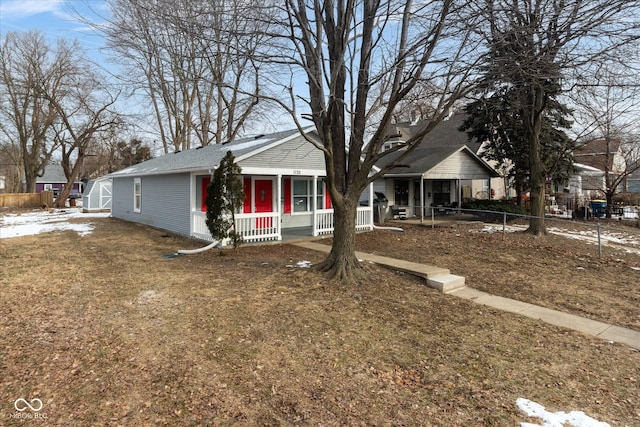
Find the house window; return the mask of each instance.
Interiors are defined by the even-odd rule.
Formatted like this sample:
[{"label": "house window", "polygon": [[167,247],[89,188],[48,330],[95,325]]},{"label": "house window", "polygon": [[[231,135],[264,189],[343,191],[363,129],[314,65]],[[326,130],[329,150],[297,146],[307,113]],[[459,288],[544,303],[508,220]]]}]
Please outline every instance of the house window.
[{"label": "house window", "polygon": [[450,181],[434,181],[432,189],[433,191],[433,202],[435,206],[448,205],[450,202]]},{"label": "house window", "polygon": [[44,184],[44,191],[51,191],[52,189],[52,184]]},{"label": "house window", "polygon": [[394,180],[394,205],[407,206],[409,205],[409,180]]},{"label": "house window", "polygon": [[141,210],[141,178],[137,177],[138,178],[134,178],[134,212],[138,212],[138,214]]},{"label": "house window", "polygon": [[308,212],[312,210],[312,181],[308,180],[294,179],[292,181],[293,189],[293,212]]}]

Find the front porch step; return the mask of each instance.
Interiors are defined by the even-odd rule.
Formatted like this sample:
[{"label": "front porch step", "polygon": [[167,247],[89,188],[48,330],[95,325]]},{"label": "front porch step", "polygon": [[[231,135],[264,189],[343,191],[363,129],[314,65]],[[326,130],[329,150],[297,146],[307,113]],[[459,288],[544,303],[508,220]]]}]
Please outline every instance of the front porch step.
[{"label": "front porch step", "polygon": [[430,278],[427,279],[427,285],[432,288],[436,289],[443,293],[448,293],[457,290],[466,286],[464,277],[451,274],[447,274],[445,275],[441,275]]},{"label": "front porch step", "polygon": [[[423,264],[372,254],[356,251],[356,257],[359,259],[369,261],[388,268],[424,278],[427,285],[444,293],[450,292],[465,286],[465,278],[463,277],[450,274],[450,270],[434,266]],[[330,253],[331,247],[328,245],[309,241],[296,243],[295,245],[301,247],[326,253]]]}]

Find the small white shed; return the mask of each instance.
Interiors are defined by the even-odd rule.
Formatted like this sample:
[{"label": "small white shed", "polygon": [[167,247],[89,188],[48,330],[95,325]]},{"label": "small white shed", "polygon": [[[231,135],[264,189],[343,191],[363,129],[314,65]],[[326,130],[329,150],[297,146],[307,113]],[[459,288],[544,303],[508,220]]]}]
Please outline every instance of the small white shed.
[{"label": "small white shed", "polygon": [[112,205],[112,179],[103,177],[94,180],[90,180],[85,187],[82,194],[83,206],[83,212],[110,212]]}]

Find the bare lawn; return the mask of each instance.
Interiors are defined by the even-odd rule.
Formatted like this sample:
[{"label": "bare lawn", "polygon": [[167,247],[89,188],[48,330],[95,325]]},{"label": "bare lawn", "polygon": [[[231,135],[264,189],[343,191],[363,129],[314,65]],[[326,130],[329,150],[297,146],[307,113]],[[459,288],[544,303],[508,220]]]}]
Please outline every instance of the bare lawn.
[{"label": "bare lawn", "polygon": [[[92,220],[96,229],[85,237],[69,231],[0,240],[0,425],[95,425],[341,425],[516,426],[521,422],[543,424],[539,418],[527,417],[515,404],[520,397],[542,404],[551,412],[578,410],[613,426],[640,426],[640,351],[512,314],[497,311],[429,289],[416,278],[367,264],[371,282],[352,287],[329,284],[314,269],[297,266],[298,261],[319,262],[324,255],[289,245],[244,246],[238,250],[212,251],[173,258],[162,257],[179,249],[197,248],[200,243],[170,235],[162,231],[107,218]],[[540,240],[522,235],[506,236],[409,226],[404,233],[381,231],[357,235],[358,249],[448,268],[474,288],[640,330],[640,275],[640,256],[609,253],[601,260],[595,256],[594,247],[552,236]],[[14,403],[18,398],[42,400],[44,420],[17,419]]]}]

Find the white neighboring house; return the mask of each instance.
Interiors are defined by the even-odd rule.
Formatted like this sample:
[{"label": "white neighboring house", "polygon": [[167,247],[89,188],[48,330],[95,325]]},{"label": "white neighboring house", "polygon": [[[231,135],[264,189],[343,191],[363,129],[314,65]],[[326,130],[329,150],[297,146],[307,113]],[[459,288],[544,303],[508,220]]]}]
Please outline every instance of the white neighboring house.
[{"label": "white neighboring house", "polygon": [[[437,125],[422,141],[401,164],[388,171],[383,178],[374,182],[374,192],[384,194],[388,201],[389,210],[381,214],[387,217],[408,217],[430,215],[431,207],[451,208],[460,207],[464,199],[488,199],[502,196],[496,190],[504,187],[500,175],[485,161],[477,153],[481,145],[475,141],[469,141],[465,132],[458,130],[464,120],[464,114],[455,114]],[[390,132],[389,138],[383,147],[383,151],[404,144],[419,128],[420,122],[394,125]],[[403,151],[399,150],[382,159],[376,166],[383,168],[402,155]],[[494,182],[498,188],[493,188]]]},{"label": "white neighboring house", "polygon": [[[603,198],[607,186],[606,175],[608,170],[610,181],[614,181],[627,172],[627,158],[624,145],[619,140],[607,141],[598,139],[590,141],[575,148],[573,154],[576,170],[576,174],[570,178],[565,192],[580,199],[585,200]],[[624,191],[624,182],[620,182],[616,192]]]}]

